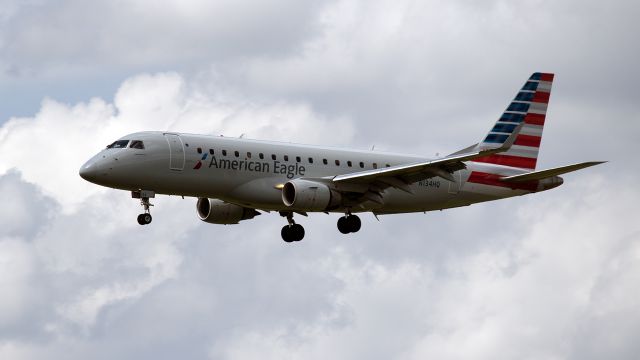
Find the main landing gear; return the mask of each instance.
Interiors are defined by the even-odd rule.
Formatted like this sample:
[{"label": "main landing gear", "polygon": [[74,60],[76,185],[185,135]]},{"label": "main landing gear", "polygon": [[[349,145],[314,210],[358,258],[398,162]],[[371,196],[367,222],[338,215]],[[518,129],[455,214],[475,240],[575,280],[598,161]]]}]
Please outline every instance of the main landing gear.
[{"label": "main landing gear", "polygon": [[[302,240],[306,234],[303,226],[294,222],[292,212],[280,212],[281,216],[286,217],[289,224],[282,227],[281,234],[283,240],[288,243]],[[339,231],[343,234],[355,233],[359,231],[361,227],[361,219],[356,215],[348,213],[346,215],[338,219],[337,226]]]},{"label": "main landing gear", "polygon": [[361,227],[361,220],[357,215],[353,215],[348,213],[343,217],[339,218],[337,225],[339,231],[343,234],[354,233],[359,231]]},{"label": "main landing gear", "polygon": [[281,213],[281,215],[287,218],[288,224],[283,227],[281,231],[281,235],[283,240],[288,243],[297,241],[301,241],[304,237],[305,233],[304,227],[300,224],[296,224],[293,218],[293,213],[289,212],[290,213]]},{"label": "main landing gear", "polygon": [[140,225],[146,225],[152,222],[152,217],[150,211],[150,207],[154,205],[149,202],[149,199],[155,197],[155,193],[152,191],[141,190],[139,191],[131,191],[132,198],[139,198],[144,210],[144,213],[138,215],[137,220]]}]

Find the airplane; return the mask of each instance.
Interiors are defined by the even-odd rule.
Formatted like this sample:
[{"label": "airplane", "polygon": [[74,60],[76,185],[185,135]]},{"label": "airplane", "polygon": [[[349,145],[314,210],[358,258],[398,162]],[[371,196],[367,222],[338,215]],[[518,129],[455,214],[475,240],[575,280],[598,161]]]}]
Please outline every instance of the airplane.
[{"label": "airplane", "polygon": [[337,228],[343,235],[360,231],[361,223],[358,213],[370,212],[376,215],[435,211],[550,190],[564,184],[560,175],[603,163],[599,160],[535,171],[554,74],[536,72],[530,76],[503,113],[479,143],[446,156],[433,159],[420,156],[372,151],[352,150],[328,147],[172,132],[148,131],[129,134],[113,142],[85,163],[79,170],[79,175],[86,180],[99,185],[131,192],[132,197],[139,199],[144,211],[137,218],[139,225],[151,224],[150,201],[157,194],[197,197],[196,210],[201,221],[216,224],[236,224],[267,212],[276,211],[288,221],[281,231],[281,238],[287,242],[301,241],[305,235],[304,227],[293,220],[294,214],[305,216],[313,212],[344,214],[337,221]]}]

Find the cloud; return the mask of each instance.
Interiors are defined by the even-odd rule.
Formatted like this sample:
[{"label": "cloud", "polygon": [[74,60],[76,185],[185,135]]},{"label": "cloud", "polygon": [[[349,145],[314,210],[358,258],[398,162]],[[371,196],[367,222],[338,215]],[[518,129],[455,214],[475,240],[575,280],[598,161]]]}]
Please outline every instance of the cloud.
[{"label": "cloud", "polygon": [[[160,7],[156,2],[144,0],[131,1],[124,6],[107,1],[97,1],[88,6],[86,2],[71,0],[60,3],[43,1],[20,7],[12,12],[2,38],[6,54],[4,59],[10,64],[35,71],[42,75],[82,71],[99,65],[108,68],[123,66],[150,66],[170,63],[174,64],[198,62],[200,58],[221,60],[258,53],[268,54],[293,51],[303,38],[316,31],[315,12],[329,2],[321,1],[310,3],[287,0],[274,0],[257,3],[245,1],[164,1]],[[73,61],[75,70],[66,67],[69,60]]]},{"label": "cloud", "polygon": [[99,98],[93,98],[89,102],[72,105],[63,104],[51,99],[45,99],[39,112],[32,118],[13,118],[0,128],[0,174],[16,168],[26,181],[36,184],[48,195],[52,196],[63,205],[63,211],[72,211],[89,196],[106,191],[84,181],[75,175],[84,161],[114,140],[129,133],[146,130],[162,130],[239,136],[243,134],[253,137],[287,141],[293,139],[301,142],[318,143],[330,138],[333,144],[346,144],[354,130],[348,118],[328,119],[314,112],[307,104],[282,102],[274,103],[261,103],[221,94],[213,98],[186,83],[183,77],[176,73],[162,73],[153,75],[139,75],[125,81],[115,95],[114,103],[110,104]]},{"label": "cloud", "polygon": [[[640,228],[616,214],[632,212],[639,200],[632,178],[622,177],[611,187],[603,177],[585,175],[550,194],[534,195],[506,205],[492,204],[478,205],[481,211],[466,212],[461,209],[446,212],[449,222],[435,222],[435,214],[420,221],[400,216],[385,218],[380,224],[365,218],[363,237],[345,238],[325,234],[328,228],[335,233],[333,219],[317,216],[305,221],[310,236],[298,247],[285,246],[278,238],[278,216],[263,216],[239,226],[219,227],[200,223],[195,217],[193,202],[166,197],[158,197],[153,228],[135,225],[136,205],[126,196],[98,193],[83,201],[78,210],[69,214],[55,212],[29,234],[0,238],[1,282],[13,290],[12,295],[4,298],[0,314],[3,343],[0,354],[34,359],[55,356],[74,358],[147,357],[173,357],[243,359],[259,354],[261,358],[402,358],[502,358],[525,357],[580,358],[602,354],[631,359],[637,353],[632,338],[640,320],[633,315],[638,272]],[[3,197],[15,192],[22,194],[24,204],[56,203],[12,172],[0,178]],[[585,348],[584,337],[601,339],[603,328],[614,334],[606,341],[593,341]],[[476,231],[452,231],[462,222]],[[438,245],[439,239],[453,243],[449,249]],[[631,196],[614,197],[619,189]],[[391,236],[392,229],[401,230],[400,235]],[[468,249],[455,250],[458,242]],[[429,238],[421,236],[432,227]]]},{"label": "cloud", "polygon": [[[291,358],[444,359],[477,358],[635,359],[638,350],[635,339],[640,327],[634,299],[639,296],[640,229],[634,220],[639,199],[634,151],[639,139],[635,63],[636,5],[630,2],[488,1],[328,1],[309,3],[284,0],[248,2],[132,2],[126,7],[106,2],[10,2],[0,10],[0,60],[8,96],[18,83],[30,94],[50,93],[30,114],[0,124],[0,259],[0,359],[190,358],[199,359]],[[91,185],[77,176],[78,167],[90,156],[120,136],[139,130],[167,130],[368,148],[373,143],[390,150],[426,154],[456,150],[479,139],[529,73],[539,69],[558,72],[540,159],[543,168],[592,159],[613,162],[566,176],[564,185],[553,191],[442,212],[364,218],[359,234],[343,237],[335,229],[335,216],[317,214],[298,219],[308,231],[304,242],[285,245],[278,237],[285,220],[273,213],[232,227],[205,224],[196,219],[194,200],[160,196],[155,201],[153,225],[141,227],[134,221],[141,208],[127,193]],[[85,100],[69,100],[64,86],[76,89]],[[116,90],[105,91],[98,78],[110,78]],[[61,85],[61,91],[41,90],[49,81]]]},{"label": "cloud", "polygon": [[[331,273],[344,283],[334,302],[347,307],[346,311],[325,314],[323,320],[290,327],[275,324],[270,330],[239,333],[214,353],[214,358],[241,359],[252,358],[259,354],[261,358],[274,359],[286,357],[316,359],[330,357],[384,359],[391,357],[403,359],[439,358],[443,359],[546,358],[597,358],[603,355],[631,359],[638,349],[631,338],[639,318],[633,314],[634,298],[628,294],[637,294],[639,229],[609,210],[609,205],[623,212],[633,210],[639,194],[610,203],[610,190],[603,186],[603,179],[596,179],[590,184],[574,184],[570,195],[587,194],[581,201],[559,205],[556,197],[520,208],[513,225],[503,224],[500,229],[508,234],[515,234],[503,248],[449,256],[443,269],[436,268],[434,263],[412,260],[387,266],[375,261],[362,261],[345,251],[335,251],[316,263],[317,268]],[[591,336],[604,335],[600,328],[614,332],[603,341],[584,342],[585,328]],[[621,311],[632,316],[619,325]],[[334,316],[343,317],[343,323],[326,322]]]}]

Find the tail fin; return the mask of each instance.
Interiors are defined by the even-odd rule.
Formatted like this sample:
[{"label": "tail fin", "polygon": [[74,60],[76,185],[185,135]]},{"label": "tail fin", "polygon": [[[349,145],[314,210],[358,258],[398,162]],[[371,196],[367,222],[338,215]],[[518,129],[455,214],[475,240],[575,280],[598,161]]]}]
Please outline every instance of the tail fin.
[{"label": "tail fin", "polygon": [[494,154],[473,160],[473,161],[515,167],[531,171],[535,170],[539,151],[554,74],[548,73],[534,73],[525,84],[485,138],[478,146],[485,149],[500,147],[512,133],[522,126],[512,146],[506,151],[498,154]]}]

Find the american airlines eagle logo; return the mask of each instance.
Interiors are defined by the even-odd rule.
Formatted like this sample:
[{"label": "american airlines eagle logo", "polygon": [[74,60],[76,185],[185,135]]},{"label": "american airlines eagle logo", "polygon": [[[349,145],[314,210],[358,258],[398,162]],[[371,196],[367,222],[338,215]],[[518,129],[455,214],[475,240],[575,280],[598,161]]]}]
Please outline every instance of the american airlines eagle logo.
[{"label": "american airlines eagle logo", "polygon": [[205,152],[201,158],[195,165],[193,169],[196,170],[200,169],[202,166],[202,161],[206,160],[208,153]]}]

